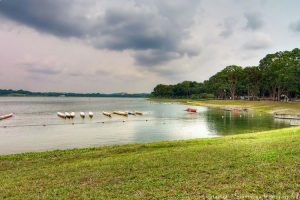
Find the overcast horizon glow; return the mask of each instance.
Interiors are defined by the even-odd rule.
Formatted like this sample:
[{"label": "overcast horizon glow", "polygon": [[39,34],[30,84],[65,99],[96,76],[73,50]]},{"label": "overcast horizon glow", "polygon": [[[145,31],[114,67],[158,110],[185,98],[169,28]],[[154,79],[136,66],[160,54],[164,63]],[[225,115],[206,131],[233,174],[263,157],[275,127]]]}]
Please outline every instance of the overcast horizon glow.
[{"label": "overcast horizon glow", "polygon": [[22,89],[36,91],[79,92],[83,93],[94,92],[110,93],[117,92],[150,92],[158,83],[172,84],[186,80],[203,81],[227,66],[233,64],[244,66],[258,65],[260,59],[269,53],[285,50],[290,50],[300,47],[300,1],[294,0],[281,1],[277,0],[254,0],[250,1],[228,0],[217,0],[213,1],[205,0],[172,0],[166,1],[150,0],[0,0],[0,89]]}]

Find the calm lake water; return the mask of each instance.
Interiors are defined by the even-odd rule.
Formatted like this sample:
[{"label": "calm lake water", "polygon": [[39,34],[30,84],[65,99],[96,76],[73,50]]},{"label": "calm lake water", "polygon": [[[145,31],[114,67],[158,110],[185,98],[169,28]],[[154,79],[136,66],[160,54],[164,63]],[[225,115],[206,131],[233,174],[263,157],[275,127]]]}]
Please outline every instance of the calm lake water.
[{"label": "calm lake water", "polygon": [[[211,109],[204,107],[196,107],[199,113],[187,113],[183,110],[188,106],[174,103],[156,103],[138,98],[84,98],[50,97],[0,97],[0,115],[10,113],[15,113],[14,117],[10,119],[0,121],[0,154],[6,154],[26,152],[98,146],[103,145],[121,144],[150,142],[154,141],[187,139],[212,137],[264,130],[274,129],[289,126],[289,124],[283,121],[276,121],[269,115],[264,115],[257,113],[233,113],[219,109]],[[102,115],[102,111],[115,111],[113,110],[130,111],[140,111],[144,112],[144,116],[131,116],[127,117],[115,116],[108,118]],[[56,112],[76,112],[76,117],[72,120],[66,120],[57,117]],[[79,116],[80,111],[87,112],[91,111],[95,114],[93,119],[87,118],[83,120]]]}]

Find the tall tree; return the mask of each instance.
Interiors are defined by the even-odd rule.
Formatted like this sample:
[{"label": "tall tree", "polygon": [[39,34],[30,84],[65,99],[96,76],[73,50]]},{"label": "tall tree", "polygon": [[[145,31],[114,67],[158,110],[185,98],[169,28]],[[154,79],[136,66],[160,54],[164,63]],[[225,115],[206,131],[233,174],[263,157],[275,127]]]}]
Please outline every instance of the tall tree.
[{"label": "tall tree", "polygon": [[261,72],[258,67],[254,66],[252,67],[247,67],[243,69],[243,79],[242,81],[247,90],[247,94],[249,98],[249,100],[254,100],[257,96],[259,92],[259,90],[261,86],[261,82],[262,76]]},{"label": "tall tree", "polygon": [[221,73],[223,73],[225,78],[231,95],[231,99],[234,100],[236,96],[237,87],[239,83],[241,80],[243,68],[239,66],[233,65],[227,67],[221,71]]}]

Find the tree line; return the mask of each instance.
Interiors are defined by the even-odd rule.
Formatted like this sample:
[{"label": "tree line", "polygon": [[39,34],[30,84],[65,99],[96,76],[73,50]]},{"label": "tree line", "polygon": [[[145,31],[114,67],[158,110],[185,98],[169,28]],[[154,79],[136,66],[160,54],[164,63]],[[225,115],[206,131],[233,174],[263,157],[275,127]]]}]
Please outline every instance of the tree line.
[{"label": "tree line", "polygon": [[300,48],[296,48],[291,51],[281,51],[271,54],[266,55],[263,59],[261,59],[258,66],[251,66],[245,67],[234,65],[227,66],[222,70],[203,82],[186,81],[173,85],[160,84],[156,86],[151,94],[152,97],[173,98],[185,98],[204,99],[208,98],[227,99],[245,98],[250,100],[254,100],[262,98],[278,101],[284,98],[300,98]]}]

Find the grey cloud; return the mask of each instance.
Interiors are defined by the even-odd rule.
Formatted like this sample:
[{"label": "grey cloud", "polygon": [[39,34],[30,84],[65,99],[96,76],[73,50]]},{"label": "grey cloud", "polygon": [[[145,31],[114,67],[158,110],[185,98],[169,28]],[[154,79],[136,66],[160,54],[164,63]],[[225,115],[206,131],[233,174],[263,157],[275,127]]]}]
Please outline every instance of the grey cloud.
[{"label": "grey cloud", "polygon": [[58,69],[54,69],[53,67],[47,65],[47,66],[40,65],[31,63],[23,63],[19,65],[24,68],[26,72],[31,73],[29,74],[42,75],[57,75],[61,73],[62,71]]},{"label": "grey cloud", "polygon": [[272,41],[269,35],[264,34],[262,33],[258,33],[260,34],[255,34],[254,37],[247,41],[243,46],[246,49],[250,50],[254,50],[265,49],[271,46],[272,45]]},{"label": "grey cloud", "polygon": [[223,26],[223,30],[222,31],[219,35],[225,38],[227,38],[231,36],[234,32],[234,30],[236,23],[236,19],[232,18],[226,18],[223,23],[222,26]]},{"label": "grey cloud", "polygon": [[180,53],[174,52],[169,52],[158,50],[148,50],[146,51],[140,51],[135,54],[136,60],[136,64],[140,65],[151,66],[166,63],[167,61],[179,58],[182,56]]},{"label": "grey cloud", "polygon": [[257,30],[263,27],[264,22],[263,21],[261,14],[257,13],[245,13],[244,15],[247,21],[246,27],[244,28],[252,30]]},{"label": "grey cloud", "polygon": [[296,22],[295,22],[290,25],[290,29],[295,32],[300,32],[300,20]]},{"label": "grey cloud", "polygon": [[34,28],[39,31],[49,33],[61,37],[74,37],[87,41],[96,48],[113,50],[117,51],[130,50],[134,52],[136,63],[147,66],[163,63],[180,57],[184,55],[192,56],[198,54],[197,50],[186,49],[182,45],[185,41],[189,39],[189,29],[193,24],[193,19],[199,1],[195,0],[181,1],[182,0],[166,1],[161,1],[155,0],[151,1],[143,0],[117,2],[117,6],[112,3],[104,8],[104,13],[98,13],[92,9],[100,1],[92,0],[87,1],[79,0],[5,0],[0,3],[0,14],[15,21],[25,24]]},{"label": "grey cloud", "polygon": [[30,69],[29,69],[26,71],[37,74],[50,75],[56,75],[62,72],[58,70],[48,69],[44,69],[32,68]]}]

